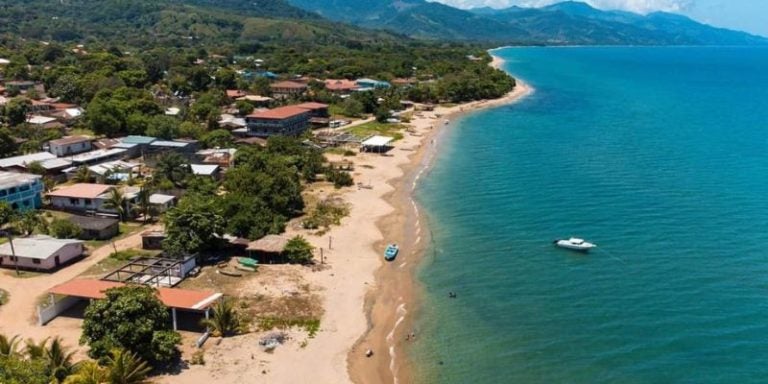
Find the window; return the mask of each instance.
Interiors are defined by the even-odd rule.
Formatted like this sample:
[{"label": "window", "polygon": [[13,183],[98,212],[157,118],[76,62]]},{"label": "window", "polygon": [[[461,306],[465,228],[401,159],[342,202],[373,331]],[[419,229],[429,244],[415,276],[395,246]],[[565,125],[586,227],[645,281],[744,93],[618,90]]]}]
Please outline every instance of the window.
[{"label": "window", "polygon": [[32,260],[33,264],[41,264],[41,263],[40,259],[34,259]]},{"label": "window", "polygon": [[8,194],[7,190],[0,190],[0,197],[4,197],[8,195]]},{"label": "window", "polygon": [[19,190],[22,191],[27,191],[31,188],[30,187],[29,185],[26,185],[19,187]]},{"label": "window", "polygon": [[15,256],[10,256],[10,260],[15,262],[15,260],[16,262],[18,258]]},{"label": "window", "polygon": [[25,207],[29,207],[30,205],[30,200],[25,200],[24,199],[23,204]]},{"label": "window", "polygon": [[79,205],[79,199],[75,198],[70,198],[69,201],[71,205]]},{"label": "window", "polygon": [[92,200],[90,199],[85,199],[84,202],[85,205],[90,205],[92,204]]},{"label": "window", "polygon": [[10,188],[8,192],[9,194],[13,194],[17,192],[17,191],[16,187],[11,187],[13,188]]}]

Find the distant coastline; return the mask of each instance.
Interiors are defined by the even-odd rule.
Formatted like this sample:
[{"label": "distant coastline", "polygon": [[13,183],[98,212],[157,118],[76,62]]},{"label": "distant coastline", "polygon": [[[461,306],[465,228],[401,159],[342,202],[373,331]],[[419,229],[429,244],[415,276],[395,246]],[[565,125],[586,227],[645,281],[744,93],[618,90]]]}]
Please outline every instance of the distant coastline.
[{"label": "distant coastline", "polygon": [[[376,269],[376,284],[367,294],[364,306],[368,323],[367,331],[349,352],[349,375],[353,382],[360,384],[413,383],[414,371],[408,359],[408,345],[419,340],[419,335],[413,332],[413,324],[418,315],[421,292],[415,273],[429,241],[425,218],[413,196],[419,180],[432,164],[439,149],[442,135],[454,120],[465,114],[488,108],[516,103],[530,94],[535,90],[522,80],[515,77],[517,83],[513,91],[499,99],[477,101],[450,107],[438,107],[432,112],[416,116],[410,124],[417,136],[417,144],[405,163],[398,165],[398,176],[386,181],[394,189],[382,197],[394,210],[376,223],[382,239],[374,244],[377,255],[390,242],[397,242],[404,251],[395,263],[385,263]],[[490,50],[491,66],[502,70],[505,61]],[[365,357],[364,352],[370,349],[374,354],[371,358]]]}]

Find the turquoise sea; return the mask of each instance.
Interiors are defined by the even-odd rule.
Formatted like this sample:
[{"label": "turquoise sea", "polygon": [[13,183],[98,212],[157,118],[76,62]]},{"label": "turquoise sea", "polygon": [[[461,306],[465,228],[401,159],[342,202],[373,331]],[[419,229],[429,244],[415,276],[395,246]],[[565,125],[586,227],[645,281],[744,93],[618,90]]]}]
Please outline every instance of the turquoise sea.
[{"label": "turquoise sea", "polygon": [[[510,48],[496,52],[506,60],[506,69],[534,85],[536,93],[518,104],[477,112],[457,120],[444,136],[434,166],[418,187],[417,199],[427,212],[433,242],[418,275],[427,293],[416,325],[419,338],[410,351],[421,383],[768,383],[768,48],[677,48]],[[580,235],[601,247],[587,256],[553,248],[552,239]]]}]

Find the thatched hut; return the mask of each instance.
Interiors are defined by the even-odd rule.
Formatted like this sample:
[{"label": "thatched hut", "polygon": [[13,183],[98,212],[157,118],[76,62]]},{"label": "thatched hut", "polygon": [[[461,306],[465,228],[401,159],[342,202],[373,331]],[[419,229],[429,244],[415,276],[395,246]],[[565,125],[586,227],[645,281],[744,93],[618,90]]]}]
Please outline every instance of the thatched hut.
[{"label": "thatched hut", "polygon": [[246,249],[248,252],[250,257],[257,260],[261,263],[280,263],[285,261],[282,255],[286,246],[290,239],[286,237],[278,235],[268,235],[260,239],[249,243]]}]

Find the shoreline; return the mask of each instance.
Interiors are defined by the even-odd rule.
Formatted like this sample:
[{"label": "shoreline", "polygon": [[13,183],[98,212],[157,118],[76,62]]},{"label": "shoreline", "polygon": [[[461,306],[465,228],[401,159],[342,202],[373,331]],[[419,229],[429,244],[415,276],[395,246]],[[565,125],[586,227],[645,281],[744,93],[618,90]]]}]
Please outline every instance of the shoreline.
[{"label": "shoreline", "polygon": [[[419,337],[412,328],[419,312],[422,290],[417,280],[416,274],[430,240],[425,216],[416,202],[414,192],[421,176],[432,167],[443,135],[450,126],[447,122],[478,110],[515,103],[529,95],[535,90],[516,76],[517,85],[510,93],[498,99],[471,102],[447,108],[439,106],[432,114],[411,120],[410,126],[418,132],[426,131],[419,141],[418,150],[408,158],[408,162],[399,166],[402,175],[386,182],[394,189],[381,198],[395,210],[377,221],[376,226],[384,240],[374,242],[374,248],[379,255],[389,241],[399,243],[403,251],[394,262],[381,264],[375,271],[376,288],[367,292],[364,306],[367,322],[367,330],[349,351],[348,361],[349,377],[355,384],[413,383],[414,372],[406,349],[411,343],[419,342]],[[497,69],[502,69],[504,60],[490,52],[493,59],[489,65]],[[370,348],[375,355],[367,359],[363,353]],[[408,337],[413,332],[414,339]]]}]

